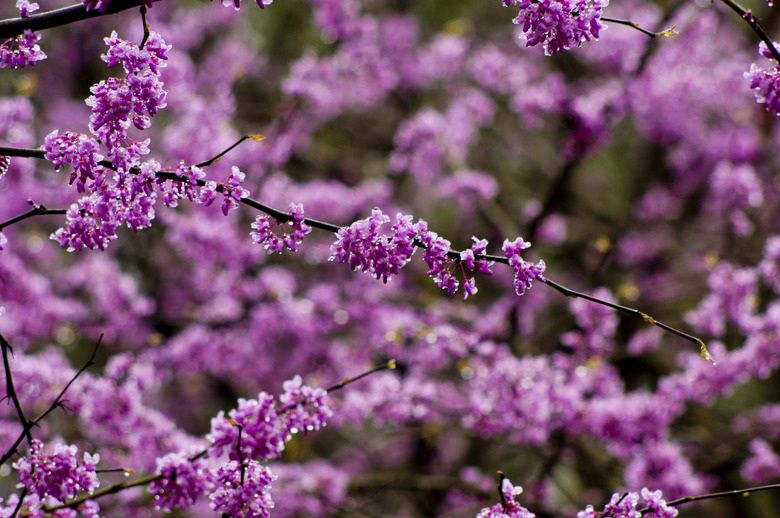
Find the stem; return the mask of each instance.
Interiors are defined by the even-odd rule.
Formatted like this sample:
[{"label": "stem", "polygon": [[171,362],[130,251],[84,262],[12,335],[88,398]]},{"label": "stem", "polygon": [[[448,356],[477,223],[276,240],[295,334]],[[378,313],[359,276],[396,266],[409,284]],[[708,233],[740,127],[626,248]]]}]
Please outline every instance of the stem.
[{"label": "stem", "polygon": [[641,27],[637,24],[628,20],[615,19],[606,17],[601,17],[600,20],[605,22],[618,24],[627,26],[632,28],[652,38],[660,36],[662,34],[649,31]]},{"label": "stem", "polygon": [[118,483],[95,492],[91,494],[87,494],[56,506],[44,506],[43,511],[47,513],[62,509],[75,507],[89,500],[93,500],[106,495],[117,493],[125,489],[146,485],[157,480],[163,479],[165,475],[159,474],[157,475],[151,475],[140,478],[134,481]]},{"label": "stem", "polygon": [[35,419],[31,421],[26,421],[22,432],[14,443],[0,459],[0,465],[3,465],[16,452],[18,447],[25,437],[29,435],[29,431],[33,426],[37,426],[39,422],[43,419],[52,411],[56,408],[63,405],[62,399],[65,393],[76,380],[86,369],[94,364],[94,360],[99,346],[104,336],[101,334],[89,359],[86,363],[73,377],[62,390],[48,409]]},{"label": "stem", "polygon": [[[667,506],[675,506],[702,500],[718,498],[735,495],[749,496],[749,493],[775,489],[780,489],[780,483],[774,484],[728,491],[695,496],[690,496],[667,502]],[[638,511],[643,514],[649,513],[652,509],[645,508]]]},{"label": "stem", "polygon": [[757,34],[762,41],[766,44],[774,59],[780,66],[780,53],[761,25],[757,18],[752,13],[750,10],[746,9],[736,2],[732,0],[720,0],[726,5],[738,14]]},{"label": "stem", "polygon": [[338,384],[325,389],[327,393],[338,390],[344,387],[349,384],[359,380],[372,374],[383,370],[396,368],[396,362],[393,358],[385,363],[359,375],[353,378],[347,378]]},{"label": "stem", "polygon": [[63,215],[67,214],[67,209],[47,209],[43,206],[37,206],[27,212],[3,222],[0,222],[0,231],[4,228],[11,225],[34,216],[43,215]]},{"label": "stem", "polygon": [[2,349],[3,362],[6,374],[6,378],[7,396],[12,400],[23,428],[23,434],[27,439],[29,444],[32,445],[32,436],[30,432],[29,423],[25,415],[17,394],[14,384],[8,354],[9,351],[13,352],[11,345],[4,336],[0,333],[0,346]]},{"label": "stem", "polygon": [[[706,360],[715,363],[707,350],[706,345],[702,340],[658,321],[641,311],[616,304],[582,293],[567,288],[549,279],[545,279],[545,284],[565,295],[571,297],[579,297],[641,319],[689,341],[699,346],[701,356]],[[293,219],[293,215],[271,207],[251,198],[242,198],[241,203],[265,213],[282,223]],[[45,151],[38,149],[0,147],[0,155],[25,157],[45,159]],[[228,152],[246,140],[251,139],[258,141],[265,137],[259,135],[245,135],[228,148],[213,158],[197,165],[197,167],[205,167],[219,160]],[[335,233],[343,227],[309,218],[304,218],[304,222],[309,226]],[[161,171],[156,174],[157,178],[181,182],[189,180],[178,176],[174,171]],[[482,254],[477,254],[476,258],[509,265],[507,257]],[[453,260],[460,261],[460,252],[451,250],[446,254]],[[100,162],[102,166],[112,169],[111,163],[105,160]],[[198,179],[197,185],[202,186],[207,182]],[[223,192],[223,185],[218,185],[217,192]],[[134,174],[138,173],[138,169],[134,168],[129,171]],[[0,223],[0,229],[10,223]],[[424,246],[416,240],[415,245],[419,247]]]},{"label": "stem", "polygon": [[25,29],[36,31],[52,28],[92,18],[114,14],[125,10],[143,5],[143,0],[113,0],[109,8],[104,12],[96,10],[87,11],[85,5],[80,3],[75,5],[51,11],[31,15],[26,18],[16,18],[0,20],[0,39],[12,38],[24,33]]}]

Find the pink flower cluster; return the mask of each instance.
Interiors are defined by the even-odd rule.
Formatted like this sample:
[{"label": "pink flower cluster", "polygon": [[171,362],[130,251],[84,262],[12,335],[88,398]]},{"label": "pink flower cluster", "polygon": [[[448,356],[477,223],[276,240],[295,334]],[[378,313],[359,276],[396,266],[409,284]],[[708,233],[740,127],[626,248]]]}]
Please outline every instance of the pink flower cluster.
[{"label": "pink flower cluster", "polygon": [[285,247],[293,252],[297,251],[297,247],[302,241],[305,235],[311,232],[312,229],[305,222],[305,218],[302,204],[298,204],[290,203],[288,210],[293,219],[286,222],[293,230],[292,234],[283,233],[283,237],[279,237],[272,229],[283,226],[277,221],[272,222],[270,217],[259,215],[251,226],[254,230],[250,234],[255,244],[263,244],[266,251],[269,255],[275,253],[281,253]]},{"label": "pink flower cluster", "polygon": [[534,518],[535,514],[529,511],[518,503],[516,499],[523,491],[522,486],[513,486],[508,478],[503,478],[501,485],[502,503],[496,504],[488,508],[484,508],[477,514],[477,518]]},{"label": "pink flower cluster", "polygon": [[141,156],[148,153],[148,141],[137,143],[128,138],[127,131],[131,125],[141,130],[150,128],[150,118],[166,105],[167,94],[159,77],[159,69],[166,66],[167,54],[170,48],[158,33],[151,31],[143,48],[139,48],[136,44],[119,38],[115,30],[110,37],[103,39],[110,49],[101,57],[111,68],[121,63],[126,73],[126,78],[111,78],[101,81],[90,89],[93,95],[84,102],[93,109],[90,119],[90,131],[109,149],[108,156],[112,161],[115,168],[127,171],[138,162]]},{"label": "pink flower cluster", "polygon": [[50,455],[43,454],[44,444],[35,438],[31,445],[30,454],[14,463],[13,467],[19,471],[20,487],[24,487],[29,495],[34,495],[44,504],[60,504],[76,497],[80,491],[93,492],[99,485],[95,467],[101,457],[84,452],[82,460],[77,459],[78,447],[71,445],[59,444],[55,446],[54,453]]},{"label": "pink flower cluster", "polygon": [[[767,112],[780,116],[780,65],[775,61],[773,56],[766,44],[762,41],[758,47],[759,54],[773,62],[772,68],[765,68],[755,64],[751,64],[749,71],[744,74],[744,77],[750,81],[750,88],[754,90],[754,94],[758,103],[763,103]],[[774,47],[778,49],[778,43],[773,43]]]},{"label": "pink flower cluster", "polygon": [[522,259],[521,254],[522,250],[529,248],[532,245],[519,237],[513,242],[505,240],[502,247],[510,265],[515,270],[515,277],[514,282],[515,290],[518,295],[523,295],[526,289],[530,289],[533,280],[538,280],[541,282],[545,282],[542,275],[545,269],[545,264],[543,260],[539,260],[535,265]]},{"label": "pink flower cluster", "polygon": [[[239,407],[230,411],[227,419],[222,411],[212,420],[211,432],[207,437],[213,446],[213,453],[217,455],[226,453],[231,460],[248,459],[269,460],[280,456],[285,444],[295,432],[317,430],[326,424],[332,414],[325,391],[302,385],[301,378],[297,376],[284,384],[285,393],[278,399],[264,392],[259,393],[256,399],[238,399]],[[238,447],[240,438],[240,456]]]},{"label": "pink flower cluster", "polygon": [[526,45],[530,47],[541,43],[547,56],[551,56],[563,51],[579,47],[584,42],[598,39],[600,31],[606,27],[601,21],[602,12],[610,0],[501,0],[504,6],[516,5],[519,9],[519,15],[512,21],[523,28],[521,37],[527,41]]},{"label": "pink flower cluster", "polygon": [[[382,227],[391,220],[376,207],[369,218],[357,221],[350,226],[339,229],[336,242],[331,246],[331,260],[348,263],[352,269],[369,273],[386,283],[410,260],[417,247],[423,248],[423,259],[429,266],[428,274],[440,288],[447,290],[449,295],[456,293],[461,283],[452,272],[459,264],[463,278],[464,299],[478,292],[474,279],[467,276],[466,270],[472,271],[477,270],[486,275],[492,275],[491,269],[493,262],[484,257],[488,241],[473,237],[474,244],[470,249],[457,253],[451,249],[451,242],[428,230],[428,223],[422,220],[412,224],[412,216],[397,214],[395,224],[391,226],[389,234],[384,233]],[[520,251],[531,245],[519,238],[513,244],[505,240],[504,249],[510,265],[515,271],[515,285],[517,294],[522,295],[526,289],[531,287],[531,281],[537,279],[543,282],[544,261],[540,261],[535,265],[520,258]]]},{"label": "pink flower cluster", "polygon": [[37,42],[42,38],[39,33],[26,29],[23,34],[8,40],[0,46],[0,68],[12,68],[16,69],[34,65],[36,62],[41,61],[47,58],[46,54],[43,52]]},{"label": "pink flower cluster", "polygon": [[157,508],[170,512],[175,508],[188,509],[202,496],[208,495],[212,509],[227,516],[267,517],[274,505],[269,493],[272,481],[277,477],[259,462],[280,457],[286,443],[296,433],[318,430],[325,425],[332,414],[325,390],[304,385],[299,375],[284,383],[284,392],[278,399],[262,391],[255,399],[239,399],[237,408],[230,411],[227,418],[222,410],[212,421],[211,431],[206,437],[211,443],[208,458],[201,455],[188,456],[181,452],[168,454],[156,460],[156,474],[162,476],[150,485],[149,490],[154,496]]},{"label": "pink flower cluster", "polygon": [[662,497],[662,492],[658,490],[653,492],[644,487],[641,491],[641,497],[644,505],[640,504],[640,495],[634,492],[630,492],[622,494],[614,493],[609,504],[604,507],[603,511],[595,511],[592,505],[588,505],[586,509],[577,513],[577,518],[642,518],[643,516],[653,518],[674,518],[678,513],[677,508],[669,507]]}]

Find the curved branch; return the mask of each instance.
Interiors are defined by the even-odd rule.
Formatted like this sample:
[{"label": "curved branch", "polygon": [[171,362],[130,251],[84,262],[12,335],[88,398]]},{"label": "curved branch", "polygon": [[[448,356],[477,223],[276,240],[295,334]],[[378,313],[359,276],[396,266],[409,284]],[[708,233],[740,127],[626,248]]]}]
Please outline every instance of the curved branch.
[{"label": "curved branch", "polygon": [[[544,284],[569,297],[580,298],[611,308],[617,311],[643,320],[691,342],[699,347],[702,358],[715,364],[707,349],[706,345],[701,339],[685,333],[658,321],[649,315],[638,310],[616,304],[579,292],[569,289],[546,278]],[[251,198],[241,198],[241,203],[267,214],[280,222],[293,221],[293,215],[271,207]],[[17,156],[45,159],[45,151],[39,149],[15,148],[0,147],[0,155]],[[309,226],[334,233],[338,232],[342,227],[329,223],[308,218],[304,218],[304,222]],[[222,158],[223,155],[247,139],[260,140],[265,137],[248,135],[242,137],[227,149],[215,157],[197,165],[206,166]],[[183,182],[189,180],[172,171],[161,171],[155,174],[160,179]],[[509,265],[508,257],[483,254],[478,254],[477,258]],[[460,251],[450,250],[447,254],[453,261],[460,261]],[[103,166],[113,170],[111,162],[104,160],[99,163]],[[202,180],[197,180],[198,186],[203,186],[207,183]],[[218,185],[217,192],[224,192],[224,186]],[[135,174],[139,172],[138,168],[134,168],[129,171]],[[415,242],[416,246],[423,247],[423,243]],[[20,219],[23,215],[14,219]]]},{"label": "curved branch", "polygon": [[143,0],[113,0],[109,8],[104,12],[96,10],[87,11],[85,4],[79,4],[55,10],[31,15],[26,18],[16,18],[0,20],[0,39],[12,38],[21,34],[27,29],[37,31],[60,26],[100,16],[115,14],[124,10],[144,5]]},{"label": "curved branch", "polygon": [[775,46],[773,42],[769,37],[756,17],[752,13],[750,10],[745,8],[733,0],[720,0],[726,5],[738,14],[747,23],[767,46],[774,59],[777,61],[778,65],[780,65],[780,52]]}]

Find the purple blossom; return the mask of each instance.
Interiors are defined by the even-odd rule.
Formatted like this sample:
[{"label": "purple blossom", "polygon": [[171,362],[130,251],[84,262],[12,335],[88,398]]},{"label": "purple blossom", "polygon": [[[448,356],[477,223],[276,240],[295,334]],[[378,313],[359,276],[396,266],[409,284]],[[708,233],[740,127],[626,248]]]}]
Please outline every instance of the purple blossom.
[{"label": "purple blossom", "polygon": [[542,275],[545,269],[545,264],[543,260],[538,261],[535,265],[522,259],[521,254],[523,250],[529,248],[531,244],[518,237],[515,241],[511,242],[507,240],[504,241],[502,248],[509,262],[515,273],[514,284],[517,295],[523,295],[526,289],[530,289],[533,280],[545,281]]},{"label": "purple blossom", "polygon": [[231,461],[219,468],[216,474],[216,481],[215,488],[209,497],[211,501],[210,505],[212,509],[224,516],[248,518],[269,518],[274,504],[270,494],[271,484],[276,477],[269,469],[261,465],[256,461],[250,460],[245,462],[243,472],[237,461]]},{"label": "purple blossom", "polygon": [[417,233],[411,217],[397,214],[395,223],[392,227],[392,236],[387,236],[381,233],[382,226],[391,220],[376,207],[369,218],[357,221],[350,226],[339,229],[336,242],[331,246],[330,260],[337,260],[342,263],[346,261],[352,269],[369,273],[386,283],[392,276],[397,275],[400,269],[409,262],[415,250],[414,240]]},{"label": "purple blossom", "polygon": [[163,475],[162,479],[153,481],[147,490],[154,495],[156,507],[170,513],[175,508],[186,509],[192,506],[198,498],[212,487],[214,481],[212,473],[206,469],[203,459],[190,460],[181,452],[168,454],[156,460],[157,465],[156,474]]},{"label": "purple blossom", "polygon": [[211,421],[211,431],[207,436],[213,445],[214,453],[220,454],[226,451],[231,459],[238,460],[237,450],[239,435],[239,428],[236,424],[241,426],[241,454],[243,459],[257,459],[266,460],[280,456],[284,448],[285,442],[289,440],[289,432],[282,417],[278,414],[275,398],[265,392],[261,392],[256,399],[238,399],[238,408],[230,411],[228,415],[232,423],[227,419],[222,411]]},{"label": "purple blossom", "polygon": [[478,513],[477,518],[534,518],[535,514],[529,511],[518,503],[516,499],[523,491],[522,486],[513,486],[508,478],[503,478],[501,488],[503,504],[496,504],[489,508],[484,508]]},{"label": "purple blossom", "polygon": [[42,51],[37,43],[41,38],[40,34],[29,29],[25,29],[24,33],[14,38],[8,40],[0,46],[0,68],[23,68],[29,65],[32,66],[37,62],[47,58],[46,54]]},{"label": "purple blossom", "polygon": [[222,183],[222,192],[224,196],[221,210],[226,217],[230,210],[237,208],[240,201],[249,196],[249,191],[243,188],[241,184],[245,179],[245,173],[241,172],[236,166],[233,166],[230,174]]},{"label": "purple blossom", "polygon": [[292,380],[286,381],[283,385],[285,392],[279,397],[279,401],[283,405],[280,411],[281,416],[290,433],[294,434],[300,431],[304,432],[315,431],[326,425],[333,413],[329,405],[327,393],[324,389],[303,385],[301,377],[296,375]]},{"label": "purple blossom", "polygon": [[128,138],[127,131],[132,125],[141,130],[150,128],[150,118],[166,105],[167,94],[159,77],[159,68],[166,67],[167,53],[171,47],[155,32],[150,33],[146,46],[142,49],[135,44],[119,38],[115,30],[111,36],[103,39],[109,47],[108,52],[101,57],[111,67],[121,63],[126,73],[126,78],[108,78],[91,87],[92,95],[84,102],[93,109],[90,119],[90,130],[109,150],[108,155],[112,160],[114,167],[126,171],[137,164],[138,159],[148,152],[148,142],[136,143]]},{"label": "purple blossom", "polygon": [[30,13],[37,11],[40,7],[38,3],[31,2],[28,0],[17,0],[16,6],[20,11],[20,15],[23,19],[29,17]]},{"label": "purple blossom", "polygon": [[586,509],[577,513],[577,518],[642,518],[642,515],[636,508],[639,498],[636,493],[631,492],[623,494],[614,493],[610,502],[605,506],[603,511],[596,512],[592,505],[588,505]]},{"label": "purple blossom", "polygon": [[0,155],[0,179],[7,173],[10,166],[10,159],[9,157]]},{"label": "purple blossom", "polygon": [[84,248],[105,250],[109,243],[116,238],[116,229],[121,225],[123,216],[115,189],[104,186],[101,192],[97,192],[82,198],[78,202],[71,205],[66,214],[66,225],[49,236],[70,252],[80,250]]},{"label": "purple blossom", "polygon": [[579,47],[583,42],[598,39],[600,31],[606,27],[601,21],[602,11],[608,4],[609,0],[502,0],[503,6],[516,5],[520,10],[518,15],[512,22],[521,26],[523,32],[521,38],[526,40],[526,45],[530,47],[542,43],[546,56],[554,55],[564,50],[569,50]]},{"label": "purple blossom", "polygon": [[[226,7],[233,7],[237,11],[240,9],[242,0],[222,0],[222,5]],[[262,9],[272,4],[274,0],[255,0],[256,4]]]},{"label": "purple blossom", "polygon": [[[2,231],[0,231],[0,251],[4,250],[3,249],[3,246],[7,244],[8,240],[6,236],[4,235]],[[0,314],[1,316],[1,312]]]},{"label": "purple blossom", "polygon": [[292,235],[284,232],[281,238],[272,230],[275,228],[285,228],[277,220],[272,224],[269,217],[260,215],[256,217],[255,222],[251,225],[254,230],[250,234],[255,244],[263,244],[265,249],[268,254],[281,253],[285,247],[294,252],[297,251],[297,245],[301,243],[305,235],[311,232],[312,229],[304,222],[305,218],[302,204],[289,203],[289,212],[294,218],[286,222],[293,230]]},{"label": "purple blossom", "polygon": [[104,157],[99,152],[99,144],[95,139],[82,134],[66,132],[61,135],[55,130],[46,136],[43,148],[46,153],[45,158],[55,164],[55,170],[59,171],[64,164],[72,164],[73,170],[69,180],[71,186],[75,181],[78,192],[83,193],[88,189],[92,190],[102,185],[106,180],[107,170],[98,164]]},{"label": "purple blossom", "polygon": [[[765,42],[759,42],[758,50],[759,54],[772,61],[774,65],[769,69],[756,65],[755,63],[751,64],[749,71],[744,73],[744,77],[750,81],[750,88],[754,90],[755,97],[757,102],[765,104],[766,111],[775,115],[780,115],[780,65],[774,59]],[[778,44],[773,42],[773,46],[777,48]]]},{"label": "purple blossom", "polygon": [[22,458],[13,464],[14,468],[19,471],[20,487],[25,487],[29,494],[37,495],[41,500],[51,497],[59,503],[63,503],[76,497],[80,491],[92,492],[100,485],[95,470],[95,465],[101,460],[98,454],[92,455],[85,452],[81,460],[77,459],[78,448],[73,445],[56,444],[53,455],[43,455],[43,442],[34,439],[28,456]]},{"label": "purple blossom", "polygon": [[651,492],[648,488],[643,488],[640,493],[642,498],[645,499],[644,506],[652,511],[652,514],[643,514],[651,518],[673,518],[677,516],[679,511],[673,507],[669,507],[666,502],[662,497],[662,492],[658,490]]}]

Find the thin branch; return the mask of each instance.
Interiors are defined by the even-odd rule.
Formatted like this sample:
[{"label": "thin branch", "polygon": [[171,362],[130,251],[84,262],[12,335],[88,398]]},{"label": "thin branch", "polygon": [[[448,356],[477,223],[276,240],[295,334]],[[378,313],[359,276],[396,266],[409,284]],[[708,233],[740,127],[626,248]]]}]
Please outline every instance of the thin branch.
[{"label": "thin branch", "polygon": [[597,298],[590,295],[575,291],[556,283],[548,278],[545,278],[545,284],[556,290],[564,295],[575,298],[581,298],[611,308],[615,310],[641,319],[647,323],[655,325],[675,335],[685,339],[699,346],[702,358],[716,365],[708,351],[704,342],[700,339],[694,336],[687,334],[661,322],[646,314],[638,310]]},{"label": "thin branch", "polygon": [[774,59],[780,66],[780,53],[761,25],[757,18],[752,14],[751,10],[745,8],[733,0],[720,0],[726,5],[738,14],[754,31],[767,46]]},{"label": "thin branch", "polygon": [[23,33],[27,29],[38,31],[69,24],[92,18],[114,14],[125,10],[143,5],[143,0],[113,0],[109,8],[104,12],[97,10],[88,11],[83,3],[55,10],[30,15],[26,18],[16,18],[0,20],[0,39],[13,38]]},{"label": "thin branch", "polygon": [[4,464],[17,452],[17,448],[28,434],[30,429],[35,426],[51,412],[56,408],[63,405],[62,398],[67,390],[86,369],[94,364],[94,360],[99,346],[104,336],[101,334],[89,359],[86,363],[73,377],[67,384],[49,407],[42,414],[32,421],[27,421],[21,433],[14,443],[0,459],[0,465]]},{"label": "thin branch", "polygon": [[9,351],[13,353],[12,347],[4,336],[0,333],[0,346],[2,349],[3,362],[6,375],[6,379],[7,397],[11,399],[16,409],[18,416],[23,428],[23,434],[27,439],[29,444],[32,445],[32,436],[30,432],[29,423],[25,415],[13,382],[13,378],[8,355]]},{"label": "thin branch", "polygon": [[[639,318],[648,323],[652,324],[693,343],[699,347],[702,358],[715,364],[707,349],[706,344],[700,339],[669,326],[638,310],[616,304],[582,293],[567,288],[545,277],[545,284],[565,295],[571,297],[578,297],[616,310],[625,314]],[[267,214],[282,223],[294,219],[293,215],[271,207],[251,198],[242,198],[241,203]],[[0,147],[0,155],[29,157],[44,159],[46,154],[43,150],[6,148]],[[211,159],[200,163],[196,167],[205,167],[219,160],[228,152],[246,140],[251,139],[258,141],[263,139],[263,135],[245,135],[227,149]],[[335,233],[343,227],[309,218],[304,218],[304,222],[309,226]],[[180,176],[174,171],[161,171],[156,174],[157,178],[181,182],[190,180]],[[508,265],[509,261],[507,257],[483,254],[475,255],[476,259],[483,259]],[[449,258],[455,261],[460,261],[460,252],[451,250],[447,254]],[[108,169],[113,169],[112,164],[104,160],[99,163]],[[219,184],[216,191],[223,192],[225,187]],[[138,168],[134,168],[129,171],[135,175],[139,172]],[[199,179],[196,184],[203,186],[207,183]],[[415,246],[423,247],[422,243],[416,241]]]},{"label": "thin branch", "polygon": [[20,215],[0,223],[0,231],[6,227],[32,217],[42,215],[63,215],[67,214],[67,209],[47,209],[42,205],[33,208],[30,210]]},{"label": "thin branch", "polygon": [[[749,488],[721,492],[702,495],[684,497],[676,500],[665,502],[669,506],[675,506],[698,501],[736,495],[749,496],[750,493],[775,489],[780,489],[780,484],[770,484],[772,485],[767,485]],[[653,510],[649,508],[645,508],[638,511],[641,513],[646,514]]]},{"label": "thin branch", "polygon": [[652,38],[655,38],[661,36],[671,36],[676,34],[675,27],[662,31],[658,32],[654,32],[647,30],[643,28],[637,24],[628,20],[616,19],[605,17],[601,17],[600,20],[605,22],[623,25],[630,27]]},{"label": "thin branch", "polygon": [[33,421],[34,424],[37,424],[56,408],[63,404],[63,397],[72,384],[77,380],[84,371],[95,364],[96,355],[104,335],[101,334],[95,346],[89,359],[77,372],[66,385],[49,408]]},{"label": "thin branch", "polygon": [[341,383],[337,384],[325,389],[329,393],[340,389],[351,383],[352,383],[370,375],[377,372],[388,369],[392,370],[396,368],[396,362],[393,358],[385,363],[359,375],[353,378],[348,378],[344,379]]},{"label": "thin branch", "polygon": [[41,509],[47,513],[67,508],[73,508],[89,500],[93,500],[110,494],[114,494],[126,489],[146,485],[150,483],[164,478],[164,474],[156,474],[143,477],[133,481],[118,483],[100,490],[94,492],[90,494],[86,494],[62,504],[54,506],[45,506]]}]

